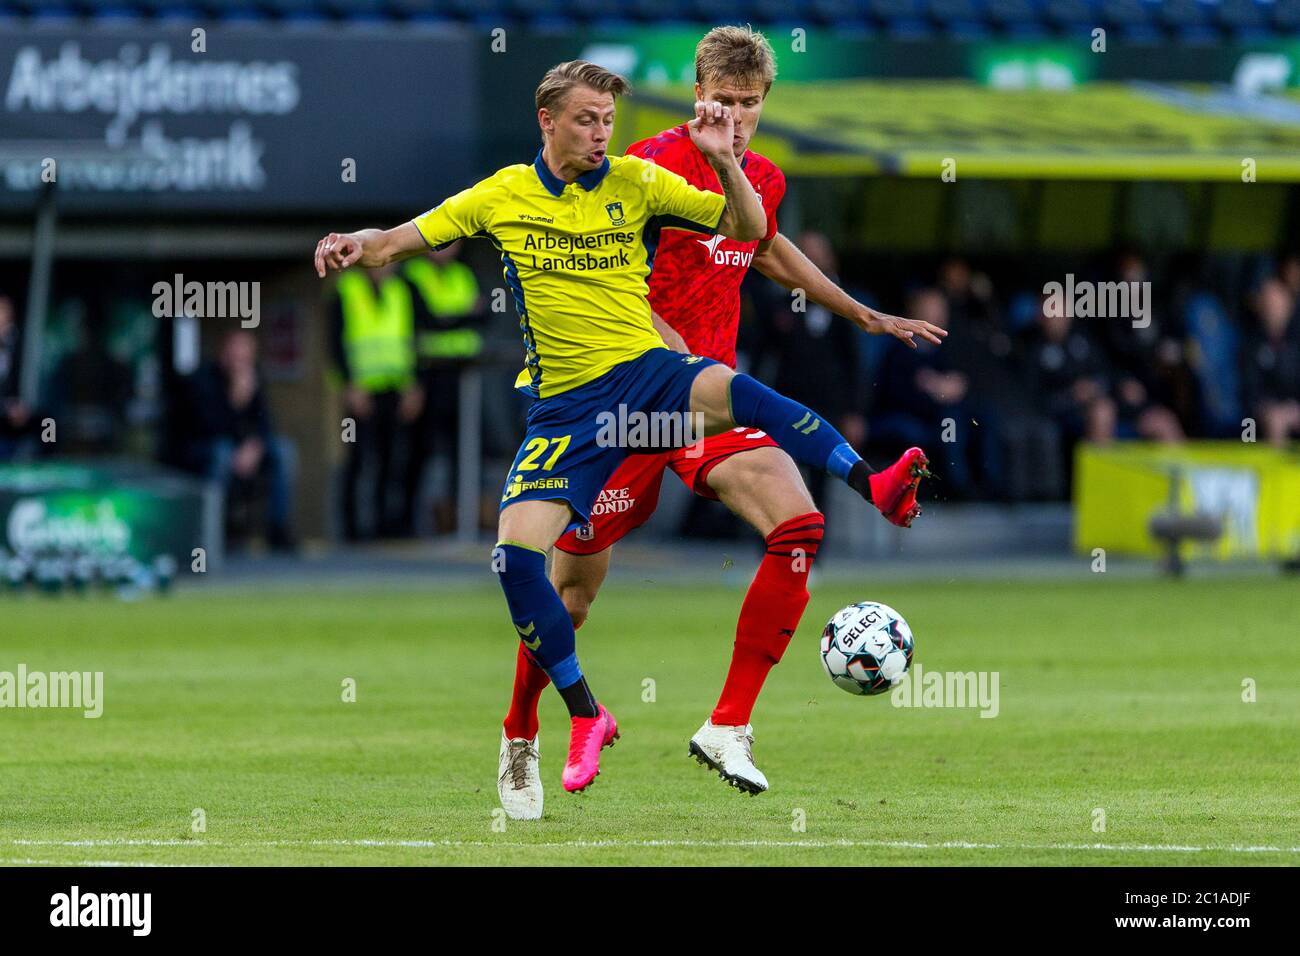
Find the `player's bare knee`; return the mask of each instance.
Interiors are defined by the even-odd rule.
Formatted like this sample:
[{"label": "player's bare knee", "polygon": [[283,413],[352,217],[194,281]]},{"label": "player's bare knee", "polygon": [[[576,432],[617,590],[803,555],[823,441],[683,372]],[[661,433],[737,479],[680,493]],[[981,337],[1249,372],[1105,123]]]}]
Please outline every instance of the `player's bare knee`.
[{"label": "player's bare knee", "polygon": [[785,483],[788,478],[782,466],[783,453],[770,448],[756,448],[730,457],[719,463],[709,474],[709,483],[717,490],[735,493],[749,489],[755,490],[768,487],[774,482]]},{"label": "player's bare knee", "polygon": [[797,468],[785,453],[773,448],[761,448],[736,455],[720,464],[709,474],[709,484],[730,507],[765,534],[778,525],[799,516],[815,512],[816,506]]},{"label": "player's bare knee", "polygon": [[778,521],[784,521],[816,511],[816,505],[795,465],[781,453],[776,464],[770,467],[768,480],[774,490],[773,498],[778,504]]},{"label": "player's bare knee", "polygon": [[690,408],[692,413],[703,416],[703,427],[706,435],[717,434],[735,425],[731,415],[729,395],[730,383],[735,374],[733,370],[719,363],[702,370],[693,381],[690,393]]},{"label": "player's bare knee", "polygon": [[557,589],[575,629],[580,628],[587,618],[595,595],[587,588],[580,585],[561,585]]}]

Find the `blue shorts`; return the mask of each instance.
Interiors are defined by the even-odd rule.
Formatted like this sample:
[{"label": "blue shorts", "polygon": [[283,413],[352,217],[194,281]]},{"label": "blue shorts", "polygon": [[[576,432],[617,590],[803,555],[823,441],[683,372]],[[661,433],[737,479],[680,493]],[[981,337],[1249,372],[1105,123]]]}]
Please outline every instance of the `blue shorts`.
[{"label": "blue shorts", "polygon": [[696,376],[716,361],[656,347],[635,359],[617,365],[593,381],[560,394],[537,400],[528,411],[526,435],[507,477],[499,508],[527,500],[566,500],[575,515],[569,528],[586,524],[597,497],[619,464],[631,453],[648,453],[689,445],[703,437],[699,428],[690,428],[690,390]]}]

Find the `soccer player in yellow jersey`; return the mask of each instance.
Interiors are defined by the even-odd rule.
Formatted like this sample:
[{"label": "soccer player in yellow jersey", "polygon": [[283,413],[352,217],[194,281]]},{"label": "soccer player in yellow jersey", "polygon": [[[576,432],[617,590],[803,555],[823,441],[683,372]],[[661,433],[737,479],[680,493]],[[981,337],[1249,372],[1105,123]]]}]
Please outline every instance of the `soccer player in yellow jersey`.
[{"label": "soccer player in yellow jersey", "polygon": [[573,622],[545,572],[545,555],[565,530],[587,523],[595,499],[614,470],[628,454],[683,446],[741,424],[765,430],[797,461],[829,471],[888,513],[898,502],[873,500],[883,488],[899,499],[914,493],[920,471],[904,482],[881,483],[833,426],[814,412],[714,360],[667,350],[652,320],[646,287],[661,229],[677,228],[749,242],[764,236],[768,217],[733,152],[734,122],[728,107],[698,102],[688,132],[717,175],[722,193],[698,189],[679,176],[637,156],[608,157],[617,97],[630,89],[623,78],[591,63],[570,60],[549,70],[535,93],[543,145],[532,164],[506,167],[409,222],[391,229],[329,234],[319,241],[314,259],[319,276],[355,265],[373,268],[472,236],[486,237],[498,248],[520,319],[527,361],[516,385],[537,399],[528,411],[526,436],[506,479],[492,564],[500,580],[514,626],[523,646],[556,686],[571,715],[571,741],[561,784],[570,792],[585,789],[599,772],[599,752],[619,736],[613,716],[594,699],[577,661]]}]

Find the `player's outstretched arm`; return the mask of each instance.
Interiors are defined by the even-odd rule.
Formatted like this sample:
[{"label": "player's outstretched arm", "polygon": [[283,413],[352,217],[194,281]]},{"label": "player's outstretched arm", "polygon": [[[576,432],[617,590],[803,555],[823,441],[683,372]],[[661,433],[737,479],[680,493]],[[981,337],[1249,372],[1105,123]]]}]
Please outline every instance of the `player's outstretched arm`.
[{"label": "player's outstretched arm", "polygon": [[331,233],[322,238],[317,245],[314,260],[317,273],[322,279],[330,269],[341,271],[355,264],[365,268],[376,268],[426,251],[429,247],[412,221],[389,230],[365,229],[352,233]]},{"label": "player's outstretched arm", "polygon": [[820,270],[795,244],[779,232],[770,242],[761,245],[753,261],[754,266],[765,276],[788,289],[799,289],[804,291],[808,299],[852,321],[869,334],[890,334],[916,349],[915,337],[920,337],[938,346],[948,331],[923,321],[907,319],[879,312],[857,301]]},{"label": "player's outstretched arm", "polygon": [[734,121],[729,108],[715,102],[697,102],[695,106],[696,118],[688,123],[688,130],[692,140],[705,156],[717,175],[726,201],[726,205],[716,231],[725,237],[744,242],[759,240],[764,236],[767,226],[765,213],[757,194],[741,169],[733,150]]}]

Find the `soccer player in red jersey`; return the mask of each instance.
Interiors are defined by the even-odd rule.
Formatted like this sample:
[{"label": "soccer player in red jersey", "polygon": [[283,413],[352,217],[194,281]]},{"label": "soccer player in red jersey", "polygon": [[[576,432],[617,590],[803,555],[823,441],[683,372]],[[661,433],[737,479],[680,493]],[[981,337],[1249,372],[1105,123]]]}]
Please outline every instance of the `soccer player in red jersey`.
[{"label": "soccer player in red jersey", "polygon": [[[671,469],[695,494],[720,500],[764,536],[768,548],[741,607],[731,665],[717,706],[690,742],[689,752],[738,789],[755,794],[768,789],[767,779],[753,762],[750,715],[767,674],[781,658],[808,602],[807,577],[823,536],[824,523],[794,462],[765,432],[739,427],[683,449],[629,456],[613,474],[592,511],[590,522],[560,537],[555,549],[551,578],[576,627],[582,625],[609,568],[611,545],[652,516],[665,469]],[[776,212],[786,190],[784,175],[772,161],[747,149],[775,74],[774,56],[766,38],[746,27],[726,26],[711,30],[696,47],[696,99],[729,107],[735,119],[733,143],[737,159],[763,205],[769,223],[762,241],[743,242],[674,229],[671,220],[661,223],[648,290],[656,326],[670,347],[734,366],[742,280],[751,263],[768,278],[851,320],[869,334],[891,334],[913,346],[917,336],[938,344],[946,332],[929,324],[875,312],[846,294],[777,229]],[[517,819],[541,817],[542,789],[538,770],[537,701],[549,678],[519,646],[513,700],[503,725],[498,788],[507,815]],[[682,124],[631,146],[628,152],[679,174],[696,187],[720,193],[719,179]],[[918,514],[916,490],[928,462],[920,449],[912,448],[887,470],[870,476],[873,501],[890,522],[907,527]]]}]

